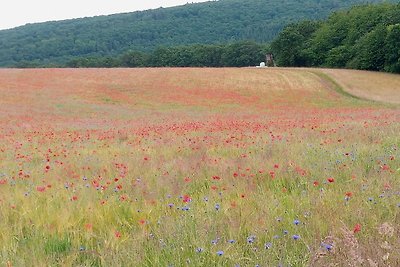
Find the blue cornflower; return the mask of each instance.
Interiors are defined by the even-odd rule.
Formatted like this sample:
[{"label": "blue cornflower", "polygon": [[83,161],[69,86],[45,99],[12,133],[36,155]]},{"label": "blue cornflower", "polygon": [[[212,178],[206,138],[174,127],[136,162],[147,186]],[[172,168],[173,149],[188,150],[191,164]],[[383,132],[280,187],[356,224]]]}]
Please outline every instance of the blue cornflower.
[{"label": "blue cornflower", "polygon": [[182,207],[183,212],[184,211],[187,211],[191,209],[187,206],[186,206]]},{"label": "blue cornflower", "polygon": [[216,210],[218,211],[220,208],[220,204],[216,204],[215,207]]},{"label": "blue cornflower", "polygon": [[229,242],[228,243],[232,244],[236,242],[235,240],[231,239],[227,241]]},{"label": "blue cornflower", "polygon": [[247,238],[247,242],[250,244],[255,242],[256,236],[252,235]]},{"label": "blue cornflower", "polygon": [[224,253],[224,251],[220,250],[222,251],[217,251],[217,253],[215,253],[219,256],[222,256]]},{"label": "blue cornflower", "polygon": [[286,230],[283,231],[284,235],[287,235],[289,232]]},{"label": "blue cornflower", "polygon": [[300,223],[300,221],[296,219],[295,221],[294,219],[294,224],[297,225],[301,224]]},{"label": "blue cornflower", "polygon": [[333,247],[331,244],[323,243],[321,243],[321,247],[325,248],[326,250],[331,251]]},{"label": "blue cornflower", "polygon": [[270,249],[272,247],[272,243],[270,242],[266,243],[265,244],[265,249]]},{"label": "blue cornflower", "polygon": [[200,253],[204,251],[204,249],[200,247],[195,250],[197,251],[195,252]]},{"label": "blue cornflower", "polygon": [[300,236],[298,235],[294,235],[291,237],[295,240],[301,239],[300,238]]}]

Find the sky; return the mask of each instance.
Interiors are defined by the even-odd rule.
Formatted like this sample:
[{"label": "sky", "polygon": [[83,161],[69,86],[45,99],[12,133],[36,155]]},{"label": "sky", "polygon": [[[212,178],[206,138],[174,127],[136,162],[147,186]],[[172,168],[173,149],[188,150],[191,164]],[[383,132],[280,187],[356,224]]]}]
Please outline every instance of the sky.
[{"label": "sky", "polygon": [[180,5],[197,2],[206,2],[207,0],[134,0],[1,0],[0,13],[0,29],[6,29],[15,27],[30,23],[77,18],[128,12]]}]

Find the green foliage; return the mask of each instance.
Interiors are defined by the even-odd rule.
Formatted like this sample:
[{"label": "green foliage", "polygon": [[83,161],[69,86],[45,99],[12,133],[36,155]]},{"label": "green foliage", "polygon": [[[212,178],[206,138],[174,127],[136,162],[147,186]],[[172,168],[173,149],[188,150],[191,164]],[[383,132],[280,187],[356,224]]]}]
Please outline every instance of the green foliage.
[{"label": "green foliage", "polygon": [[152,52],[146,53],[138,51],[129,51],[117,57],[112,58],[106,57],[77,58],[67,62],[66,66],[71,67],[220,67],[224,66],[229,67],[235,67],[254,66],[259,64],[264,58],[268,47],[249,41],[237,42],[226,45],[199,45],[172,47],[160,47]]},{"label": "green foliage", "polygon": [[399,50],[400,44],[400,4],[383,3],[378,5],[367,5],[357,6],[347,11],[337,12],[333,14],[326,20],[320,23],[314,23],[315,28],[310,28],[309,34],[301,34],[305,24],[310,22],[301,22],[287,26],[272,43],[271,47],[276,56],[279,65],[284,66],[318,66],[344,68],[342,67],[379,71],[400,72],[399,59],[400,61],[400,54]]},{"label": "green foliage", "polygon": [[60,237],[55,236],[51,237],[47,240],[46,241],[44,246],[44,250],[46,254],[51,255],[69,252],[72,246],[70,239],[66,237],[61,238],[61,237]]},{"label": "green foliage", "polygon": [[388,31],[387,36],[385,42],[385,48],[386,52],[385,59],[385,71],[400,73],[400,24],[395,24],[397,25],[392,25],[388,27]]},{"label": "green foliage", "polygon": [[327,66],[338,68],[345,66],[350,55],[349,51],[351,50],[349,47],[342,45],[341,46],[335,47],[328,51],[325,62]]},{"label": "green foliage", "polygon": [[[286,24],[306,19],[321,19],[327,17],[332,11],[350,7],[356,4],[368,2],[381,2],[381,0],[338,0],[330,1],[308,0],[269,0],[220,0],[174,7],[106,16],[33,24],[7,30],[0,31],[0,66],[23,66],[31,64],[35,66],[62,65],[76,58],[88,58],[89,63],[81,64],[113,66],[113,62],[94,62],[95,58],[114,57],[128,51],[152,52],[158,47],[186,46],[196,44],[212,44],[238,42],[244,40],[252,40],[260,43],[271,42]],[[213,47],[215,53],[213,57],[205,60],[197,59],[197,65],[212,65],[220,55],[219,47]],[[137,54],[132,62],[124,62],[126,66],[142,66],[147,59]],[[183,59],[179,62],[174,62],[174,65],[187,65],[189,59],[193,56],[190,51],[185,52],[180,49]],[[393,13],[387,19],[397,21],[398,13]]]},{"label": "green foliage", "polygon": [[384,69],[386,51],[385,50],[385,41],[387,33],[387,28],[383,24],[379,24],[372,31],[361,37],[354,47],[356,52],[353,61],[353,68],[359,69],[372,70],[379,71]]},{"label": "green foliage", "polygon": [[271,49],[276,52],[278,60],[277,62],[279,65],[290,66],[301,66],[306,64],[307,59],[303,52],[307,47],[307,41],[315,31],[320,23],[316,22],[310,21],[305,21],[296,24],[292,24],[286,27],[280,34],[278,38],[273,41],[271,45]]},{"label": "green foliage", "polygon": [[240,42],[226,46],[221,59],[222,66],[228,66],[237,67],[252,66],[256,65],[261,61],[262,61],[265,55],[263,51],[261,46],[253,42]]}]

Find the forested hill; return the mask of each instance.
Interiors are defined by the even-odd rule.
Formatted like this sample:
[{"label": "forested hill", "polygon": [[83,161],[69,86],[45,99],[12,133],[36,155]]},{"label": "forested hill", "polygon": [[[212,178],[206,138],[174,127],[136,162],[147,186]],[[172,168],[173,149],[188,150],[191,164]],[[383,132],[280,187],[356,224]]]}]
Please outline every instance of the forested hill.
[{"label": "forested hill", "polygon": [[312,0],[220,0],[168,8],[162,8],[146,11],[61,21],[31,24],[12,29],[0,31],[0,67],[19,65],[22,61],[45,65],[63,64],[74,58],[98,56],[116,55],[128,50],[150,51],[160,46],[170,46],[194,44],[203,44],[224,43],[242,40],[253,40],[259,42],[269,42],[289,23],[307,19],[321,19],[327,17],[332,11],[367,2],[372,3],[382,2],[382,0],[334,0],[330,1]]}]

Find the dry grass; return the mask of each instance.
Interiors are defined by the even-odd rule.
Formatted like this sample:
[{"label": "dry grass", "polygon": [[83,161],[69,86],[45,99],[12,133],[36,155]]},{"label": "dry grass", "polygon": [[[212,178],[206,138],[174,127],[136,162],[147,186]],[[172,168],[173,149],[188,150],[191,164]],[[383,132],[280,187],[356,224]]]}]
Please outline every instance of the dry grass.
[{"label": "dry grass", "polygon": [[305,104],[317,104],[322,100],[338,104],[343,104],[336,99],[341,97],[325,88],[326,86],[320,78],[314,74],[306,71],[291,69],[204,69],[182,68],[168,68],[164,69],[79,69],[7,70],[0,70],[0,82],[1,86],[0,95],[2,107],[10,112],[18,112],[22,114],[32,114],[45,112],[57,112],[57,108],[62,110],[63,105],[72,103],[76,105],[71,111],[80,115],[90,113],[93,104],[100,105],[111,109],[116,104],[122,104],[130,110],[141,110],[152,106],[156,108],[182,105],[212,108],[228,105],[233,105],[247,109],[264,109],[271,105],[299,106]]},{"label": "dry grass", "polygon": [[344,90],[353,95],[361,98],[366,99],[395,104],[400,104],[400,75],[377,72],[354,70],[332,69],[317,69],[320,71],[327,74],[335,80]]}]

